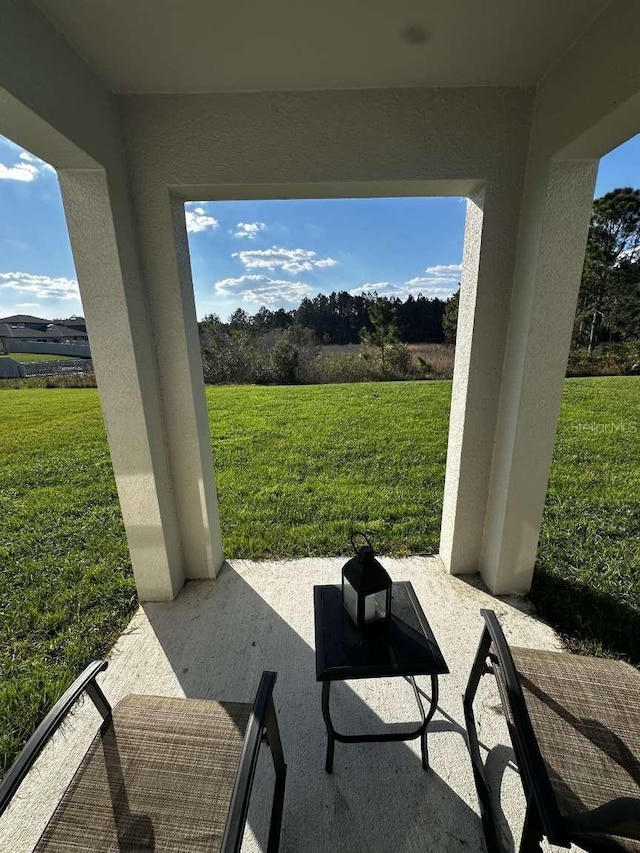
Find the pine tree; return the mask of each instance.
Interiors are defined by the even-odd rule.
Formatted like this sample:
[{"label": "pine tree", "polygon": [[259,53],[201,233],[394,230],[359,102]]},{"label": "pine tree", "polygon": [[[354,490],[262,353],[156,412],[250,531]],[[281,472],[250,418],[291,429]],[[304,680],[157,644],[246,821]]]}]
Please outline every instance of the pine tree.
[{"label": "pine tree", "polygon": [[398,341],[397,315],[397,307],[388,297],[378,297],[369,307],[369,320],[372,327],[370,330],[365,328],[361,330],[361,338],[364,344],[378,349],[380,355],[382,370],[386,370],[386,356],[388,348]]}]

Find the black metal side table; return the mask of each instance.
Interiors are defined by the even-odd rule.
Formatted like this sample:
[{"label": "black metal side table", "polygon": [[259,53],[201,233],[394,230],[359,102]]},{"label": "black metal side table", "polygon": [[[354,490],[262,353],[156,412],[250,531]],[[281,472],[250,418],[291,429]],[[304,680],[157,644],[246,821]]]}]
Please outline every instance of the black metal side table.
[{"label": "black metal side table", "polygon": [[[322,711],[328,736],[325,770],[332,773],[335,747],[335,741],[353,743],[402,741],[420,738],[423,769],[428,770],[427,728],[435,712],[438,700],[438,676],[450,672],[410,582],[393,583],[392,614],[388,631],[381,633],[360,634],[355,628],[343,608],[340,586],[314,586],[314,603],[316,650],[316,679],[322,682]],[[334,729],[330,713],[330,682],[354,679],[392,677],[404,677],[412,686],[422,719],[421,725],[416,729],[406,732],[391,732],[375,734],[341,734]],[[415,679],[416,675],[429,675],[431,679],[431,697],[429,709],[426,714]]]}]

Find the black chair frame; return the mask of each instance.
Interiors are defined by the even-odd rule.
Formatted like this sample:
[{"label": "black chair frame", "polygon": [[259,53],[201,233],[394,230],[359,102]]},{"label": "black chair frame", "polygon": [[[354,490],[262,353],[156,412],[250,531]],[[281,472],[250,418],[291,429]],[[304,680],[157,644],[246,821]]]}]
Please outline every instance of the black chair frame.
[{"label": "black chair frame", "polygon": [[[270,747],[275,773],[275,781],[267,853],[278,853],[284,801],[286,769],[273,698],[273,690],[278,674],[265,671],[262,676],[247,726],[221,847],[221,853],[238,853],[241,848],[260,747],[263,742]],[[32,735],[0,785],[0,817],[4,813],[28,772],[46,745],[81,695],[87,692],[105,722],[110,719],[112,709],[96,680],[97,676],[107,668],[108,663],[105,659],[92,662],[73,683],[48,713]]]},{"label": "black chair frame", "polygon": [[468,742],[486,842],[490,853],[499,850],[498,837],[477,734],[473,704],[481,678],[488,674],[495,675],[495,668],[499,666],[511,713],[505,713],[508,728],[527,803],[525,822],[519,853],[539,851],[542,837],[546,836],[549,843],[569,848],[570,844],[551,784],[535,735],[511,652],[495,613],[490,610],[481,610],[485,625],[463,699]]}]

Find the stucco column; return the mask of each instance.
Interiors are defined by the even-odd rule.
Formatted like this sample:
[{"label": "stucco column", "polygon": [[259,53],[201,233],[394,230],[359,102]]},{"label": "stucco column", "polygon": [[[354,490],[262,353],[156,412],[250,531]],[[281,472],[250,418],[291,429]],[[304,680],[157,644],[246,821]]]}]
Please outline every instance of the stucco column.
[{"label": "stucco column", "polygon": [[482,197],[468,201],[462,282],[457,339],[440,551],[443,561],[453,574],[480,572],[487,586],[495,593],[524,593],[530,588],[554,443],[587,237],[597,166],[597,161],[571,161],[531,160],[519,210],[514,213],[519,226],[514,238],[515,259],[510,280],[506,283],[497,277],[496,251],[508,250],[503,231]]},{"label": "stucco column", "polygon": [[515,280],[503,374],[499,413],[480,564],[480,571],[485,582],[494,593],[527,593],[531,584],[554,444],[583,264],[597,171],[597,160],[549,162],[531,166],[524,196]]},{"label": "stucco column", "polygon": [[137,186],[134,202],[156,354],[162,402],[164,424],[175,505],[182,545],[184,575],[187,579],[214,578],[224,561],[206,400],[183,202],[154,183],[153,187],[143,186],[141,181]]},{"label": "stucco column", "polygon": [[86,320],[117,487],[139,596],[141,600],[170,600],[178,593],[184,581],[181,536],[174,502],[164,423],[163,404],[144,283],[139,269],[135,228],[125,180],[114,167],[109,178],[104,170],[60,170],[58,174]]},{"label": "stucco column", "polygon": [[517,242],[521,187],[513,184],[500,188],[491,183],[467,200],[464,247],[448,446],[440,546],[440,556],[452,574],[475,573],[479,568],[500,394],[501,375],[508,329],[509,307]]}]

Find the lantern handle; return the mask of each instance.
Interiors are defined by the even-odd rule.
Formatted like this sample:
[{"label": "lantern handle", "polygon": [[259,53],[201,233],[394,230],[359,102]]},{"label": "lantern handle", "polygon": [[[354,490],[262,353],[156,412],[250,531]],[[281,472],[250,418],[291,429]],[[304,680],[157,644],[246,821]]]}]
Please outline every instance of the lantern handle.
[{"label": "lantern handle", "polygon": [[350,540],[355,553],[358,554],[358,549],[354,541],[354,537],[360,536],[364,539],[369,547],[374,550],[369,538],[365,532],[357,531],[352,531],[350,535]]}]

